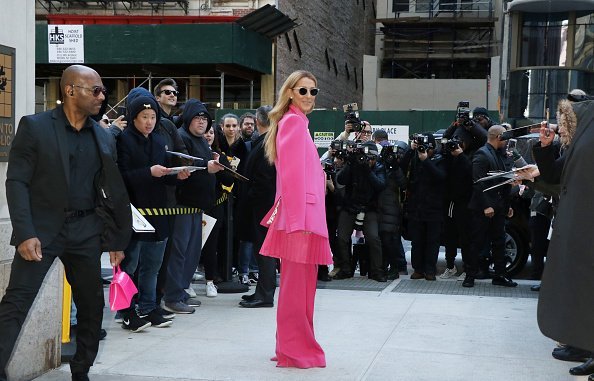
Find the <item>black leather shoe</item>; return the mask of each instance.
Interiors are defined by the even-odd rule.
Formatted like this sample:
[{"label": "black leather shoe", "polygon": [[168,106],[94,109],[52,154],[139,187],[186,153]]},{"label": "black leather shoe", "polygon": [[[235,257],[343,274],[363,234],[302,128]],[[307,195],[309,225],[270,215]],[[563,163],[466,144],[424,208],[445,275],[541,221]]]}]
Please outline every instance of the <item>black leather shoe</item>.
[{"label": "black leather shoe", "polygon": [[101,329],[100,331],[99,338],[100,341],[105,339],[107,335],[107,333],[105,329]]},{"label": "black leather shoe", "polygon": [[334,279],[339,280],[343,279],[352,278],[353,277],[353,273],[341,270],[334,276]]},{"label": "black leather shoe", "polygon": [[475,279],[474,277],[470,275],[466,275],[464,280],[462,284],[463,287],[469,288],[474,287],[475,283]]},{"label": "black leather shoe", "polygon": [[320,274],[322,275],[318,275],[317,279],[320,281],[327,282],[332,281],[332,278],[327,274]]},{"label": "black leather shoe", "polygon": [[390,280],[400,279],[399,278],[400,275],[398,271],[389,271],[387,275],[387,279]]},{"label": "black leather shoe", "polygon": [[247,295],[242,295],[241,298],[242,300],[247,301],[253,301],[255,297],[255,294],[245,294]]},{"label": "black leather shoe", "polygon": [[373,276],[369,276],[369,279],[376,280],[374,281],[381,282],[387,282],[387,277],[384,275],[375,275]]},{"label": "black leather shoe", "polygon": [[574,367],[570,368],[569,373],[577,376],[594,374],[594,359],[590,358],[584,363],[576,367]]},{"label": "black leather shoe", "polygon": [[412,275],[411,273],[410,279],[415,280],[420,279],[424,279],[425,276],[424,273],[421,273],[414,271]]},{"label": "black leather shoe", "polygon": [[425,280],[430,281],[436,281],[436,276],[433,274],[425,274]]},{"label": "black leather shoe", "polygon": [[274,307],[273,303],[262,301],[264,300],[255,299],[257,300],[247,301],[243,301],[239,303],[239,306],[245,308],[255,308],[270,307]]},{"label": "black leather shoe", "polygon": [[532,291],[539,292],[541,287],[541,286],[539,283],[538,285],[534,285],[530,287],[531,292]]},{"label": "black leather shoe", "polygon": [[475,277],[475,279],[490,279],[492,278],[491,274],[487,271],[481,270],[479,270]]},{"label": "black leather shoe", "polygon": [[72,381],[90,381],[87,373],[72,373]]},{"label": "black leather shoe", "polygon": [[592,357],[592,353],[588,351],[573,347],[569,346],[565,346],[567,347],[561,349],[553,350],[552,355],[554,358],[562,361],[579,362],[585,362]]},{"label": "black leather shoe", "polygon": [[497,276],[493,278],[492,283],[493,285],[497,286],[512,287],[516,287],[517,285],[518,284],[509,278],[504,276]]},{"label": "black leather shoe", "polygon": [[588,381],[594,381],[594,374],[592,374],[588,377]]}]

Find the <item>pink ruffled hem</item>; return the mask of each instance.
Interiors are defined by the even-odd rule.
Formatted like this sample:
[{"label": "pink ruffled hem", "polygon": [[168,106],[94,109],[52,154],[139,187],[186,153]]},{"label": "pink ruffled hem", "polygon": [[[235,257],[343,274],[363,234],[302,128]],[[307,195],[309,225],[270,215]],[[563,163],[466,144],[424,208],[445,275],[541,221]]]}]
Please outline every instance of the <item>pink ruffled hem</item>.
[{"label": "pink ruffled hem", "polygon": [[289,260],[294,262],[306,264],[320,264],[325,265],[332,264],[333,262],[328,238],[314,233],[306,233],[302,231],[287,233],[283,230],[277,230],[269,229],[259,254],[272,257]]}]

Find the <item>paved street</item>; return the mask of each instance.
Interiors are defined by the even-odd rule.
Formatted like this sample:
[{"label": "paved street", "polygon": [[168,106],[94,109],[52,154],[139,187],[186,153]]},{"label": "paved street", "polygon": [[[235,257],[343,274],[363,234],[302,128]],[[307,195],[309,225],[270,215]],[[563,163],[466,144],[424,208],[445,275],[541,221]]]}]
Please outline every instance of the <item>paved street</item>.
[{"label": "paved street", "polygon": [[[317,292],[315,321],[317,337],[327,355],[328,368],[303,370],[278,368],[269,359],[274,353],[275,309],[244,309],[237,307],[239,294],[220,294],[215,298],[206,298],[202,285],[195,285],[203,304],[194,315],[177,316],[170,328],[152,328],[136,334],[125,331],[113,321],[113,314],[106,308],[104,326],[108,333],[107,339],[101,343],[100,352],[90,378],[95,381],[244,380],[439,380],[537,380],[541,381],[586,380],[568,375],[568,369],[578,364],[554,360],[550,355],[555,343],[541,335],[535,322],[537,299],[524,291],[519,291],[512,297],[396,292],[407,282],[415,283],[419,289],[427,288],[429,283],[450,287],[451,293],[463,288],[456,280],[429,282],[424,280],[410,281],[407,276],[386,285],[383,290],[369,291],[330,289],[321,289]],[[40,381],[68,380],[69,369],[67,365],[36,379]],[[508,291],[493,286],[487,281],[479,281],[478,288],[494,295]],[[525,289],[535,282],[520,280],[520,287]],[[351,283],[364,283],[365,279],[353,279]]]}]

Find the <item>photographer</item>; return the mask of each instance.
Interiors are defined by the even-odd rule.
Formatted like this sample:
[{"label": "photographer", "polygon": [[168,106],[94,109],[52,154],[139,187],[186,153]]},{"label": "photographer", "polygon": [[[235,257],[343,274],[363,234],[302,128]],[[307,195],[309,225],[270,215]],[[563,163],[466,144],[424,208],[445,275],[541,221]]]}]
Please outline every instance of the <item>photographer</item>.
[{"label": "photographer", "polygon": [[408,227],[411,239],[411,260],[414,271],[410,279],[425,279],[431,281],[436,280],[436,264],[439,252],[441,227],[443,216],[443,190],[446,177],[445,166],[443,155],[436,153],[435,137],[431,134],[420,134],[412,136],[411,149],[403,158],[404,168],[408,170],[407,200],[405,210],[408,220]]},{"label": "photographer", "polygon": [[[384,166],[377,161],[378,152],[375,143],[367,142],[362,144],[358,144],[349,151],[345,166],[337,174],[337,183],[345,186],[344,204],[338,218],[338,250],[334,258],[334,265],[341,269],[333,278],[338,279],[344,279],[353,277],[354,272],[352,268],[350,255],[351,237],[356,221],[363,224],[362,229],[364,233],[366,242],[369,246],[370,260],[369,278],[381,282],[385,282],[386,278],[382,262],[382,250],[378,227],[377,201],[379,193],[386,187],[386,176]],[[370,126],[366,127],[371,131]]]},{"label": "photographer", "polygon": [[475,108],[473,115],[473,119],[470,118],[470,111],[468,102],[459,102],[456,115],[456,119],[444,133],[442,137],[449,139],[456,139],[463,142],[464,152],[471,157],[474,152],[485,144],[487,140],[487,131],[491,124],[485,108],[479,107]]},{"label": "photographer", "polygon": [[471,227],[470,221],[471,215],[468,204],[472,195],[473,184],[472,177],[472,165],[471,156],[464,152],[464,143],[454,138],[446,142],[442,141],[444,164],[447,175],[445,182],[445,195],[444,202],[445,206],[444,225],[444,241],[446,261],[446,269],[439,277],[444,280],[457,276],[457,270],[455,263],[458,247],[460,247],[464,264],[468,261]]},{"label": "photographer", "polygon": [[400,272],[405,273],[407,270],[407,266],[404,248],[402,244],[401,235],[402,207],[401,209],[401,191],[406,188],[406,178],[399,164],[408,148],[406,143],[398,141],[396,145],[392,145],[388,140],[388,134],[383,130],[376,130],[374,134],[374,141],[381,147],[380,156],[380,160],[386,169],[386,187],[380,194],[378,199],[379,229],[382,246],[384,270],[389,268],[387,275],[388,280],[393,280],[399,278]]}]

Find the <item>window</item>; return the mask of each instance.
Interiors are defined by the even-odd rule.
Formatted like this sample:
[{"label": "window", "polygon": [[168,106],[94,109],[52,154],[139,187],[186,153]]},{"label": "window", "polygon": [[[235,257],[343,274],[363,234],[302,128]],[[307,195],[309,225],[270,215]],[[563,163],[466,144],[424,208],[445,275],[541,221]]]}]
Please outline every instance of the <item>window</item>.
[{"label": "window", "polygon": [[393,0],[392,5],[392,11],[395,13],[404,12],[408,12],[409,10],[409,0]]},{"label": "window", "polygon": [[336,60],[335,59],[331,60],[333,61],[333,67],[335,72],[335,76],[338,76],[338,71],[336,63]]},{"label": "window", "polygon": [[350,80],[350,74],[348,64],[349,63],[345,63],[345,71],[347,79],[348,80]]},{"label": "window", "polygon": [[522,37],[520,51],[520,67],[537,66],[565,66],[566,58],[568,17],[567,13],[545,14],[536,14],[526,13],[524,19],[522,27]]},{"label": "window", "polygon": [[330,58],[329,57],[328,50],[326,47],[325,52],[325,57],[328,70],[331,70]]},{"label": "window", "polygon": [[594,14],[577,18],[576,23],[574,58],[574,66],[585,69],[594,70],[594,55],[591,53],[594,45]]}]

